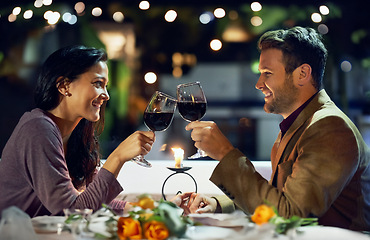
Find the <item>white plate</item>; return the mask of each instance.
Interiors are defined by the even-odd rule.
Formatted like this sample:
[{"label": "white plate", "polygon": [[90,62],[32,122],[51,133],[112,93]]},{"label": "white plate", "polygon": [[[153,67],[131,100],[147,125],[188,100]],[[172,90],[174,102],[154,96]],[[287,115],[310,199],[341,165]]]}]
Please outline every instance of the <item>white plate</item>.
[{"label": "white plate", "polygon": [[39,216],[31,219],[34,230],[38,233],[56,233],[58,230],[59,229],[63,227],[64,223],[64,222],[66,218],[62,216]]},{"label": "white plate", "polygon": [[226,228],[217,227],[209,226],[190,226],[192,227],[188,227],[184,237],[186,237],[190,239],[198,239],[196,240],[205,239],[227,239],[231,237],[237,233],[234,230]]}]

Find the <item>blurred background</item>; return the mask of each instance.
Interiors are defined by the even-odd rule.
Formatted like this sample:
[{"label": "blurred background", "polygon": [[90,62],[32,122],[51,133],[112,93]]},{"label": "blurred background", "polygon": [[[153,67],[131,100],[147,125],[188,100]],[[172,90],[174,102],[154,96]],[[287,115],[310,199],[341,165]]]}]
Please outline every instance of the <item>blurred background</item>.
[{"label": "blurred background", "polygon": [[[320,32],[329,51],[329,55],[324,82],[327,92],[341,109],[350,116],[362,133],[366,141],[370,146],[370,17],[368,11],[368,1],[296,1],[290,0],[280,1],[266,0],[262,1],[212,0],[86,0],[82,1],[74,0],[21,0],[0,1],[0,99],[2,108],[0,119],[0,153],[23,112],[33,109],[33,91],[40,66],[48,55],[63,46],[77,44],[103,48],[108,52],[110,73],[109,91],[111,98],[107,105],[105,130],[100,139],[103,157],[107,156],[120,142],[137,129],[146,130],[141,117],[148,100],[156,89],[175,96],[177,84],[200,80],[208,101],[207,113],[203,119],[215,121],[232,143],[253,160],[269,160],[270,151],[279,131],[280,116],[264,113],[263,108],[263,96],[254,86],[259,76],[257,69],[259,54],[256,43],[260,35],[268,30],[298,26],[312,27]],[[188,133],[184,128],[187,123],[176,113],[171,126],[164,132],[156,133],[157,140],[148,156],[148,160],[173,159],[173,152],[169,149],[174,146],[183,148],[187,157],[196,151]]]}]

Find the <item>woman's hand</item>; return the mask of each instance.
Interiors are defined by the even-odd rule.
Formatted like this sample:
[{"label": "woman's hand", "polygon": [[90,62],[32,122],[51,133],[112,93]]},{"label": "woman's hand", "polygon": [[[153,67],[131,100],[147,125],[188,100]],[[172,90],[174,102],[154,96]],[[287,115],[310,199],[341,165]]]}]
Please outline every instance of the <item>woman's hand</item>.
[{"label": "woman's hand", "polygon": [[155,135],[153,131],[136,131],[128,137],[122,142],[120,144],[113,152],[111,155],[113,154],[121,160],[119,161],[125,162],[130,160],[139,155],[146,155],[150,151],[155,140]]},{"label": "woman's hand", "polygon": [[117,177],[120,170],[123,164],[128,161],[139,155],[146,155],[150,151],[155,140],[155,136],[154,132],[150,131],[136,131],[128,137],[122,142],[120,144],[108,157],[106,161],[102,167],[106,169],[111,172]]}]

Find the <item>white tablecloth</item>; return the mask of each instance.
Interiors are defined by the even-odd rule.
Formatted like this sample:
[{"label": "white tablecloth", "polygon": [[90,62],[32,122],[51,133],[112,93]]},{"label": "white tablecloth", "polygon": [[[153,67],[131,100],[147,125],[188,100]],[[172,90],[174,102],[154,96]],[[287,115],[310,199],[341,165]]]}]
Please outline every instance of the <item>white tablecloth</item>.
[{"label": "white tablecloth", "polygon": [[[362,233],[339,228],[331,227],[315,226],[310,227],[304,227],[300,229],[303,232],[292,238],[286,235],[281,235],[275,236],[269,231],[252,231],[246,232],[242,235],[230,236],[222,236],[222,231],[219,232],[219,236],[223,238],[202,238],[206,233],[202,232],[202,237],[199,233],[199,238],[194,238],[197,239],[209,240],[222,239],[226,239],[231,240],[235,239],[254,240],[369,240],[370,236]],[[74,240],[73,235],[63,231],[61,235],[53,234],[37,234],[39,240]],[[214,236],[215,229],[211,228],[214,232],[209,235]]]},{"label": "white tablecloth", "polygon": [[[155,195],[162,193],[162,186],[167,177],[175,172],[173,172],[166,167],[174,167],[175,161],[167,160],[153,160],[155,161],[150,161],[153,166],[152,168],[145,168],[133,162],[126,162],[117,178],[124,190],[121,195],[132,197],[144,193]],[[191,169],[187,171],[195,180],[198,188],[197,192],[200,193],[211,195],[223,194],[209,179],[214,169],[219,162],[217,161],[207,161],[185,160],[183,162],[183,166],[191,167]],[[190,191],[195,191],[195,185],[192,179],[188,176],[184,174],[176,174],[168,179],[165,185],[164,192],[166,194],[174,195],[179,191],[185,192]],[[271,174],[271,163],[268,161],[255,161],[257,162],[252,162],[258,172],[267,179],[269,179]]]}]

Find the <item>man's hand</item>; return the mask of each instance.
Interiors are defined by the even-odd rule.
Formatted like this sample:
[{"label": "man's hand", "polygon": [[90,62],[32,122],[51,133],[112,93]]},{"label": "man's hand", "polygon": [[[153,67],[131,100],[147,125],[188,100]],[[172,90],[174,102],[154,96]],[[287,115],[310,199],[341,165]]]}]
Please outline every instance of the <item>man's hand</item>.
[{"label": "man's hand", "polygon": [[206,152],[208,156],[212,158],[220,161],[227,153],[234,149],[234,148],[230,142],[223,134],[215,123],[211,121],[195,121],[188,124],[185,129],[188,131],[192,129],[191,138],[195,142],[194,146]]}]

